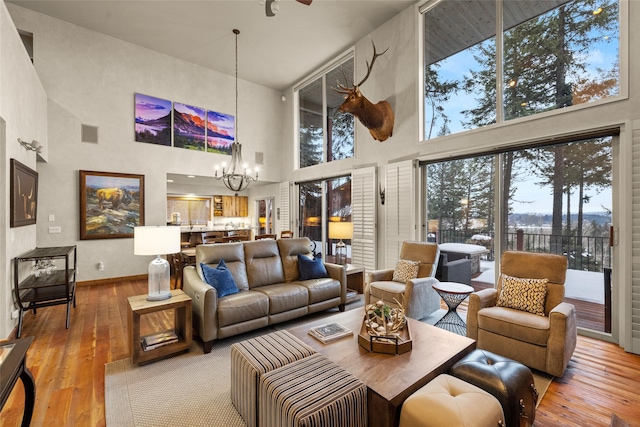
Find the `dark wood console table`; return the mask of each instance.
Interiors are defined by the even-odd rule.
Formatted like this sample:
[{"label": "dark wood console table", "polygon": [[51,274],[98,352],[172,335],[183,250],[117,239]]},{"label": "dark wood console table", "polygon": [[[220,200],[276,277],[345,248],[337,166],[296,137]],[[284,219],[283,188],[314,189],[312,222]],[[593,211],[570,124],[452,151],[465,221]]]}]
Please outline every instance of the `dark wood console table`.
[{"label": "dark wood console table", "polygon": [[[17,305],[20,310],[17,337],[21,338],[24,312],[32,309],[35,314],[37,308],[63,304],[67,304],[66,323],[66,329],[70,327],[70,307],[72,303],[75,309],[76,303],[75,293],[76,287],[77,261],[76,245],[72,246],[36,248],[14,259],[14,288]],[[44,271],[38,271],[38,263],[43,262],[54,264],[54,260],[64,260],[64,269],[57,268]],[[19,281],[21,263],[32,263],[31,267],[37,270]]]},{"label": "dark wood console table", "polygon": [[[24,412],[22,422],[23,427],[29,426],[32,418],[35,400],[36,389],[33,377],[26,365],[26,353],[34,337],[29,337],[21,339],[0,342],[0,377],[0,410],[3,408],[19,377],[24,385],[25,397]],[[4,352],[8,352],[5,358]]]}]

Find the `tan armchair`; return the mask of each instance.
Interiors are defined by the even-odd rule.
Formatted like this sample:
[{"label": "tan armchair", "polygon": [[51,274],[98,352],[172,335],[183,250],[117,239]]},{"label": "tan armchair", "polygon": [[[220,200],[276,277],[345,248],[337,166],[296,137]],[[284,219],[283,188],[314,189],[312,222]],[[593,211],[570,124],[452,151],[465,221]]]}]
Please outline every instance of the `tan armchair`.
[{"label": "tan armchair", "polygon": [[381,300],[393,307],[397,306],[394,299],[403,304],[406,311],[406,316],[419,320],[429,315],[440,308],[440,297],[431,285],[438,282],[435,276],[440,253],[437,244],[431,243],[407,241],[403,242],[399,259],[416,261],[420,262],[417,278],[409,280],[405,283],[392,281],[394,269],[387,269],[372,271],[367,274],[367,285],[365,291],[365,303],[374,303]]},{"label": "tan armchair", "polygon": [[[467,319],[467,336],[477,340],[477,348],[490,351],[518,361],[531,368],[546,372],[555,376],[562,376],[576,347],[577,333],[575,307],[571,304],[562,302],[565,290],[564,285],[567,267],[567,260],[565,256],[550,254],[508,251],[503,254],[501,265],[501,275],[496,289],[485,289],[470,295]],[[548,279],[543,316],[510,308],[496,306],[503,284],[502,274],[519,278]]]}]

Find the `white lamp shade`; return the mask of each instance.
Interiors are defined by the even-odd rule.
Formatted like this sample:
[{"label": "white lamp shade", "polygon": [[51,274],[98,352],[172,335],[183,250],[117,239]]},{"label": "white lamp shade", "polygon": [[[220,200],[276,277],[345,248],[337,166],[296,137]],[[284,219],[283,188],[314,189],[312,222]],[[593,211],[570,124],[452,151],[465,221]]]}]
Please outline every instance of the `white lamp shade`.
[{"label": "white lamp shade", "polygon": [[161,255],[177,253],[181,251],[180,236],[180,227],[174,226],[146,226],[142,227],[134,227],[134,255]]},{"label": "white lamp shade", "polygon": [[329,234],[329,238],[334,239],[352,239],[353,231],[353,226],[352,222],[329,222],[329,228],[328,232]]}]

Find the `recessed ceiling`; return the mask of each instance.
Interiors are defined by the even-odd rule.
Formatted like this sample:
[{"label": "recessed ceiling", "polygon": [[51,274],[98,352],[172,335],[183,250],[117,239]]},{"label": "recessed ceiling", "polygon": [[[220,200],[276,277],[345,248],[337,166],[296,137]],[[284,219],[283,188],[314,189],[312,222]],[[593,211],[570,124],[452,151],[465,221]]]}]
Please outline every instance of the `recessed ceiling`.
[{"label": "recessed ceiling", "polygon": [[292,0],[280,1],[280,10],[275,17],[266,17],[265,6],[257,0],[197,1],[168,1],[146,0],[129,1],[107,0],[61,1],[57,0],[7,0],[11,3],[190,62],[231,75],[235,73],[235,50],[233,28],[242,31],[238,37],[238,77],[280,91],[291,86],[350,47],[356,42],[418,0],[381,0],[367,1],[345,0],[315,0],[308,6]]}]

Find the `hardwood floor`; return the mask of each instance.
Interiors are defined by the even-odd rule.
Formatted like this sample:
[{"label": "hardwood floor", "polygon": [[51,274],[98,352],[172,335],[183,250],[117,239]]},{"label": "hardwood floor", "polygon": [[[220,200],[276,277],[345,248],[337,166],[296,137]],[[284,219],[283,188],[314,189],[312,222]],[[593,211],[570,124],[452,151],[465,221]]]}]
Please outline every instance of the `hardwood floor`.
[{"label": "hardwood floor", "polygon": [[[127,340],[127,296],[147,293],[146,280],[129,280],[124,282],[79,287],[77,293],[77,308],[71,312],[71,329],[65,329],[65,306],[57,306],[40,309],[36,316],[30,315],[25,320],[23,336],[35,336],[27,357],[27,364],[35,379],[37,396],[32,426],[105,426],[104,389],[104,364],[129,356]],[[612,411],[629,420],[633,426],[640,426],[640,356],[627,353],[617,345],[579,336],[577,348],[563,378],[555,378],[537,411],[535,427],[576,426],[609,426]],[[0,426],[20,426],[22,414],[24,393],[19,381],[0,415]],[[166,322],[166,318],[149,317],[147,327]],[[177,400],[169,404],[179,404],[181,398],[176,396]]]}]

